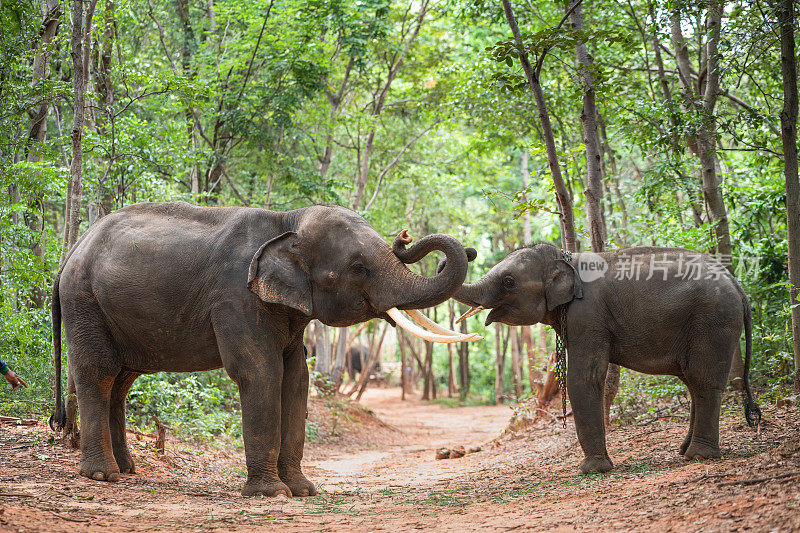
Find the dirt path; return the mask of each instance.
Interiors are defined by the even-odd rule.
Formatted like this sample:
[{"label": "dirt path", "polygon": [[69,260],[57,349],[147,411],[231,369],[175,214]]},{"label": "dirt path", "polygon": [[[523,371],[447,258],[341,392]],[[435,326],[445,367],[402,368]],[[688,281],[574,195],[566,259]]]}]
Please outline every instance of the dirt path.
[{"label": "dirt path", "polygon": [[434,460],[434,452],[437,448],[461,445],[468,448],[482,445],[498,436],[508,424],[512,411],[508,406],[450,407],[424,402],[413,396],[406,401],[400,401],[398,389],[372,388],[367,391],[361,402],[394,430],[402,435],[399,443],[383,444],[378,448],[359,451],[344,449],[327,458],[314,460],[313,453],[307,464],[311,470],[320,470],[315,477],[324,479],[326,488],[330,490],[378,490],[388,485],[415,484],[427,484],[439,481],[442,476],[461,465],[455,462]]},{"label": "dirt path", "polygon": [[[301,499],[242,499],[237,492],[245,477],[242,452],[171,442],[165,455],[154,454],[149,436],[131,442],[139,473],[114,484],[89,481],[76,475],[78,452],[47,442],[49,433],[42,425],[31,428],[0,426],[0,531],[159,530],[403,531],[417,529],[444,531],[582,530],[733,531],[800,531],[800,422],[796,408],[780,411],[765,409],[766,423],[758,436],[744,425],[738,407],[726,412],[722,424],[723,460],[687,464],[675,453],[686,429],[686,419],[679,416],[649,421],[646,425],[617,427],[609,433],[609,450],[616,467],[611,474],[582,476],[575,470],[581,456],[572,425],[566,429],[554,424],[520,430],[517,436],[506,436],[495,446],[484,446],[504,429],[511,411],[506,407],[446,407],[415,400],[399,403],[396,390],[370,389],[363,402],[388,424],[352,422],[347,439],[307,448],[306,472],[321,490],[317,497]],[[459,459],[436,461],[433,454],[438,446],[481,445],[484,450]]]}]

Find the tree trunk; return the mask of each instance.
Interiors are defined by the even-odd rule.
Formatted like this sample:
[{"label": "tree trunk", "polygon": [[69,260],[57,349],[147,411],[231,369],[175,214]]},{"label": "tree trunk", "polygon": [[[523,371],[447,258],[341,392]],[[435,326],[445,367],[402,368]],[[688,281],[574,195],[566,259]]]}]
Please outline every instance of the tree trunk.
[{"label": "tree trunk", "polygon": [[[448,357],[448,397],[452,397],[459,392],[456,384],[455,367],[455,354],[456,350],[455,343],[447,343]],[[455,310],[454,299],[448,300],[449,329],[454,331]]]},{"label": "tree trunk", "polygon": [[536,389],[536,380],[539,373],[536,368],[536,348],[534,344],[532,333],[532,326],[521,326],[522,338],[522,343],[526,352],[528,363],[528,378],[530,391],[533,393]]},{"label": "tree trunk", "polygon": [[[31,83],[34,87],[50,77],[49,67],[51,43],[57,34],[61,20],[61,9],[58,0],[45,0],[42,5],[43,18],[42,22],[43,30],[39,41],[36,46],[36,52],[33,62],[31,78]],[[30,163],[36,163],[42,161],[42,150],[47,134],[47,119],[50,102],[46,100],[35,107],[31,116],[31,126],[28,143],[26,145],[26,160]],[[36,194],[29,202],[29,208],[25,213],[25,222],[32,233],[42,235],[41,222],[36,214],[37,206],[43,199],[42,194]],[[32,307],[42,308],[47,298],[47,293],[34,285],[31,294]],[[44,250],[42,236],[35,239],[31,247],[33,254],[44,262]]]},{"label": "tree trunk", "polygon": [[348,340],[348,333],[349,331],[347,327],[338,328],[338,336],[334,361],[330,376],[336,391],[339,387],[343,379],[346,359],[346,355],[349,343]]},{"label": "tree trunk", "polygon": [[[587,172],[587,186],[584,192],[586,200],[586,211],[590,230],[591,250],[596,253],[603,252],[606,235],[606,229],[603,217],[602,194],[603,189],[601,171],[600,143],[596,115],[594,80],[592,73],[593,59],[589,53],[585,43],[579,43],[575,47],[577,61],[580,65],[579,69],[583,88],[583,106],[580,118],[583,126]],[[618,365],[610,364],[607,370],[604,403],[607,412],[618,389],[620,371]],[[572,9],[571,18],[574,30],[583,31],[582,7],[575,4],[581,0],[568,0],[568,10]]]},{"label": "tree trunk", "polygon": [[103,137],[107,136],[109,125],[111,125],[110,143],[111,147],[105,172],[97,181],[97,186],[88,203],[89,227],[113,209],[113,200],[106,190],[105,182],[112,170],[116,155],[116,146],[113,123],[114,117],[112,110],[115,95],[113,85],[111,81],[111,63],[114,40],[116,33],[115,5],[113,0],[107,0],[105,4],[104,15],[102,20],[103,28],[101,40],[97,45],[99,52],[99,62],[96,67],[95,78],[95,89],[98,97],[97,102],[99,113],[97,117],[97,134]]},{"label": "tree trunk", "polygon": [[[583,105],[580,117],[583,127],[586,160],[587,166],[587,185],[584,191],[592,252],[603,252],[606,232],[603,216],[603,187],[602,183],[600,145],[596,115],[594,79],[592,72],[593,64],[593,59],[585,43],[581,42],[575,45],[576,59],[579,64],[580,79],[583,90]],[[575,5],[581,0],[569,0],[567,10],[572,10],[570,15],[573,28],[583,32],[582,5]]]},{"label": "tree trunk", "polygon": [[[537,392],[537,403],[542,407],[546,407],[555,397],[559,390],[559,386],[556,373],[550,369],[545,372],[544,382]],[[549,353],[547,343],[547,326],[540,324],[539,337],[539,351],[548,363],[548,368],[552,368],[555,358],[555,352]]]},{"label": "tree trunk", "polygon": [[510,333],[512,372],[512,377],[516,399],[518,400],[522,397],[524,392],[522,372],[522,364],[520,340],[518,328],[515,326],[510,326]]},{"label": "tree trunk", "polygon": [[[561,173],[554,136],[547,106],[539,80],[539,72],[530,65],[527,54],[524,50],[518,25],[509,0],[502,0],[504,12],[518,48],[521,63],[530,87],[533,92],[542,127],[542,136],[546,146],[548,163],[554,184],[556,197],[559,208],[562,233],[562,244],[565,249],[572,252],[577,251],[577,240],[574,225],[574,218],[572,210],[572,203]],[[542,56],[537,63],[537,68],[541,68]]]},{"label": "tree trunk", "polygon": [[[420,7],[416,17],[416,22],[408,37],[403,44],[403,49],[398,51],[392,56],[385,81],[380,92],[376,95],[371,113],[373,117],[377,117],[382,113],[389,90],[413,44],[419,33],[427,11],[429,0],[421,0]],[[368,135],[365,143],[362,162],[357,177],[355,189],[355,194],[352,205],[353,210],[358,211],[369,178],[370,164],[376,129],[377,125],[373,125]]]},{"label": "tree trunk", "polygon": [[80,229],[81,213],[82,144],[82,135],[84,126],[86,81],[88,68],[89,46],[84,46],[84,38],[90,34],[92,18],[97,0],[89,0],[88,7],[84,9],[85,0],[74,0],[72,14],[73,29],[71,42],[72,48],[71,53],[73,70],[74,96],[74,113],[71,137],[72,141],[72,160],[70,166],[70,180],[68,185],[63,247],[62,264],[68,252],[77,240]]},{"label": "tree trunk", "polygon": [[315,371],[325,377],[329,377],[331,368],[331,344],[327,327],[319,321],[314,320],[315,344],[316,350]]},{"label": "tree trunk", "polygon": [[502,341],[502,331],[503,325],[499,322],[495,324],[495,348],[496,352],[495,373],[495,403],[499,405],[504,403],[505,394],[504,389],[505,355],[505,350]]},{"label": "tree trunk", "polygon": [[[530,184],[529,163],[529,154],[526,148],[522,152],[520,160],[520,166],[523,189],[523,191],[526,191]],[[532,234],[531,227],[530,212],[526,211],[523,217],[523,245],[528,246],[532,245]],[[524,192],[522,198],[523,203],[527,204],[528,200],[527,193]]]},{"label": "tree trunk", "polygon": [[[383,327],[377,345],[374,341],[374,336],[367,363],[362,366],[362,371],[357,388],[358,392],[356,397],[356,401],[360,401],[368,383],[371,372],[379,358],[381,349],[389,324],[385,323]],[[376,325],[376,331],[379,326],[380,325]]]},{"label": "tree trunk", "polygon": [[[705,58],[705,63],[700,70],[706,72],[705,83],[700,89],[700,94],[695,94],[691,79],[691,68],[689,62],[688,48],[682,34],[680,9],[673,9],[671,16],[671,36],[674,48],[684,111],[699,114],[699,125],[696,136],[687,135],[687,143],[691,151],[698,155],[701,166],[701,180],[705,202],[710,219],[714,224],[715,239],[714,252],[729,259],[732,257],[732,250],[727,213],[717,169],[719,165],[716,148],[716,119],[714,111],[720,88],[719,60],[718,47],[720,36],[723,8],[721,0],[709,0],[706,27],[706,45],[701,55]],[[737,346],[729,379],[736,388],[741,388],[743,384],[743,364],[741,351]],[[723,261],[732,274],[732,260]]]},{"label": "tree trunk", "polygon": [[[459,365],[459,396],[462,401],[468,397],[470,386],[469,353],[469,342],[458,343]],[[460,324],[460,329],[461,333],[467,333],[467,320],[463,320]]]},{"label": "tree trunk", "polygon": [[794,391],[800,394],[800,209],[800,182],[798,178],[797,124],[798,112],[798,95],[794,27],[795,22],[793,0],[781,0],[778,8],[781,42],[781,56],[784,98],[784,105],[781,115],[781,123],[786,189],[788,256],[792,329],[794,357]]}]

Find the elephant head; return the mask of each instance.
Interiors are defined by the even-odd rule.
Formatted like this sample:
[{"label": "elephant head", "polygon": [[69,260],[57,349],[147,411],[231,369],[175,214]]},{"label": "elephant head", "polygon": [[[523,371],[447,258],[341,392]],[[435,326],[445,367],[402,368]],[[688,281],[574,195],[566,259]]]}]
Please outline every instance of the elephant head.
[{"label": "elephant head", "polygon": [[471,316],[483,309],[492,309],[485,321],[486,326],[497,321],[511,326],[541,323],[547,323],[547,315],[558,307],[571,301],[582,294],[581,280],[575,269],[560,249],[552,245],[544,243],[515,250],[490,269],[488,273],[475,283],[464,285],[452,296],[457,300],[473,307],[465,316]]},{"label": "elephant head", "polygon": [[[266,303],[280,304],[295,309],[307,317],[318,319],[327,325],[343,327],[378,317],[394,322],[419,336],[423,333],[438,342],[453,342],[476,339],[477,335],[461,335],[430,323],[422,324],[436,333],[425,332],[408,321],[398,310],[408,310],[413,318],[424,321],[419,312],[410,311],[436,305],[448,299],[462,284],[466,275],[468,256],[463,246],[453,237],[440,234],[427,236],[406,251],[405,246],[412,241],[404,231],[397,238],[393,249],[360,215],[339,206],[314,206],[291,212],[290,230],[265,242],[255,253],[249,268],[248,287]],[[413,273],[404,263],[420,259],[434,250],[444,251],[448,265],[430,279]]]}]

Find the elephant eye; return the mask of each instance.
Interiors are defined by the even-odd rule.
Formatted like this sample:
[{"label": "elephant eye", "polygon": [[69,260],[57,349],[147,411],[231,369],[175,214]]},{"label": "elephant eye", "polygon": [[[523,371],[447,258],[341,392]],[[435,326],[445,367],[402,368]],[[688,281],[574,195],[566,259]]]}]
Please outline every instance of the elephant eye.
[{"label": "elephant eye", "polygon": [[514,278],[512,276],[508,275],[504,277],[502,281],[503,285],[506,289],[512,289],[516,286],[516,282]]},{"label": "elephant eye", "polygon": [[351,265],[351,271],[356,274],[359,275],[363,275],[361,276],[368,274],[368,270],[362,262],[358,261]]}]

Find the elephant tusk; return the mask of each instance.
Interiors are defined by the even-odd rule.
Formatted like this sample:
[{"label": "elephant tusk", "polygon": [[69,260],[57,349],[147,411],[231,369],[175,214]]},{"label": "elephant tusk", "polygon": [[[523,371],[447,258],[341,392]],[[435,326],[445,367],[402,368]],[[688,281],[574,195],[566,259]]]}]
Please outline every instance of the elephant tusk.
[{"label": "elephant tusk", "polygon": [[461,333],[456,332],[440,325],[430,319],[418,310],[414,309],[410,309],[405,312],[415,321],[426,329],[439,334],[453,336],[461,335]]},{"label": "elephant tusk", "polygon": [[401,327],[413,335],[425,340],[433,342],[444,343],[465,342],[479,340],[484,338],[475,333],[467,334],[445,335],[433,333],[422,328],[414,323],[405,316],[396,308],[391,308],[385,312],[395,321],[397,325]]},{"label": "elephant tusk", "polygon": [[483,306],[474,306],[463,314],[457,319],[456,318],[455,323],[460,323],[461,321],[471,317],[485,309]]}]

